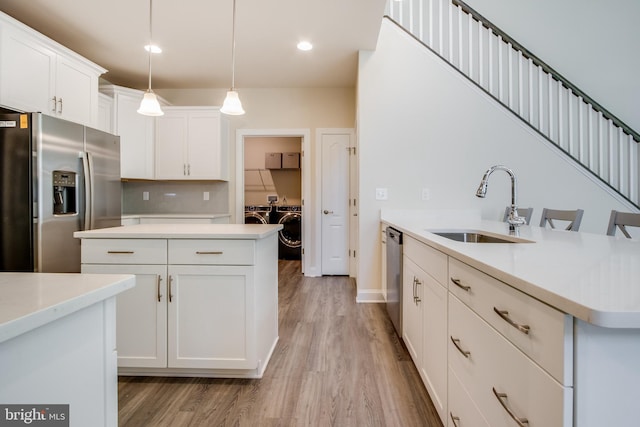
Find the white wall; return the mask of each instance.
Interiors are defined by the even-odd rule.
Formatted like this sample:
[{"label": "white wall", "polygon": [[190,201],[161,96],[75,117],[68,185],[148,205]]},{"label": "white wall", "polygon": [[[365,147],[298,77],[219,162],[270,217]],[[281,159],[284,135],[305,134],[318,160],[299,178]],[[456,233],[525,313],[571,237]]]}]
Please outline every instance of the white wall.
[{"label": "white wall", "polygon": [[[550,145],[457,72],[388,21],[384,20],[376,51],[360,53],[357,99],[357,120],[360,168],[359,185],[359,242],[358,295],[362,299],[380,289],[379,211],[384,207],[400,209],[457,208],[481,208],[483,218],[501,220],[505,207],[510,201],[510,183],[508,175],[499,171],[491,176],[486,199],[475,198],[475,192],[484,172],[492,165],[503,164],[513,169],[518,177],[519,205],[535,207],[531,224],[538,224],[543,206],[561,209],[585,208],[581,231],[605,233],[610,209],[629,210],[628,206],[614,198],[580,169],[569,163]],[[388,201],[375,201],[375,188],[388,188]],[[430,201],[421,201],[422,188],[430,189]]]},{"label": "white wall", "polygon": [[640,17],[640,0],[547,0],[525,1],[501,0],[465,0],[465,2],[521,44],[634,129],[640,132],[640,118],[639,109],[640,91],[638,43],[640,39],[640,27],[637,22]]}]

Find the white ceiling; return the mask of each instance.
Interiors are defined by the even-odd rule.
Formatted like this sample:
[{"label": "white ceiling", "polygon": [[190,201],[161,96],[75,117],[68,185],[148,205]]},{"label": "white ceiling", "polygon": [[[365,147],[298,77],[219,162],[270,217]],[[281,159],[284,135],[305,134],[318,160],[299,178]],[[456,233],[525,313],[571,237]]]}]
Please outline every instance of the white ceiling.
[{"label": "white ceiling", "polygon": [[[375,47],[386,0],[236,0],[236,61],[235,84],[236,88],[295,87],[351,87],[355,85],[358,49],[371,50]],[[103,77],[114,84],[143,89],[147,86],[148,57],[143,47],[149,41],[149,0],[1,0],[0,10],[109,70]],[[164,49],[162,54],[152,56],[153,88],[228,88],[231,83],[231,64],[232,0],[153,0],[153,41]],[[295,44],[304,38],[314,43],[314,50],[307,52],[298,51]]]}]

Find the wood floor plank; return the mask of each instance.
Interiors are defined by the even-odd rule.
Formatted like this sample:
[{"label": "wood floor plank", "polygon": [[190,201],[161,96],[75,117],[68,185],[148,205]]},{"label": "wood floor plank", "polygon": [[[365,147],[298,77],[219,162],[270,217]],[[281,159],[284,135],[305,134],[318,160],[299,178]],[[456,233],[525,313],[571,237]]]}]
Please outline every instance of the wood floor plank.
[{"label": "wood floor plank", "polygon": [[441,423],[407,351],[397,336],[382,304],[355,304],[356,291],[353,280],[343,277],[308,278],[301,274],[299,261],[281,261],[279,265],[279,341],[263,378],[259,380],[192,378],[120,377],[119,382],[119,425],[123,427],[158,426],[184,427],[225,426],[277,427],[306,426],[411,426],[442,427]]}]

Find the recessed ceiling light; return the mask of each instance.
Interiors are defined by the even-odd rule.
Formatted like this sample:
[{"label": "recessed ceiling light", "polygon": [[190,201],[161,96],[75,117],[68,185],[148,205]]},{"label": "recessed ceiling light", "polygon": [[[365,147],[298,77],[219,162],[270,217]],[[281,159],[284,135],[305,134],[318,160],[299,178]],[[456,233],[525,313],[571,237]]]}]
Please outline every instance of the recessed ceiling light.
[{"label": "recessed ceiling light", "polygon": [[313,49],[313,45],[310,42],[306,41],[302,41],[297,44],[297,48],[300,50],[305,51],[309,51]]},{"label": "recessed ceiling light", "polygon": [[145,45],[144,48],[147,52],[151,49],[151,53],[161,53],[162,51],[162,50],[159,46],[155,45]]}]

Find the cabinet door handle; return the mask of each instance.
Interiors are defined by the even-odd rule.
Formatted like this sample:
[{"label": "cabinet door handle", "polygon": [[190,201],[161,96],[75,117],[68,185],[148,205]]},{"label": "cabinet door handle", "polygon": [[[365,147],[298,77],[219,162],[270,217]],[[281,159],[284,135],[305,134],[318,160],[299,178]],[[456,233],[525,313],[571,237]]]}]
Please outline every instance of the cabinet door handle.
[{"label": "cabinet door handle", "polygon": [[468,351],[463,350],[460,345],[460,340],[458,339],[456,339],[451,336],[449,337],[456,348],[465,358],[469,358],[471,353]]},{"label": "cabinet door handle", "polygon": [[53,108],[51,108],[51,111],[55,113],[57,109],[57,98],[55,95],[52,99],[53,103]]},{"label": "cabinet door handle", "polygon": [[63,108],[63,101],[61,96],[59,99],[58,97],[58,102],[59,106],[58,111],[59,114],[62,114]]},{"label": "cabinet door handle", "polygon": [[458,423],[460,420],[460,418],[456,416],[452,415],[454,414],[450,412],[450,416],[453,424],[453,427],[459,427]]},{"label": "cabinet door handle", "polygon": [[171,275],[169,275],[168,282],[168,292],[169,302],[171,303],[173,298],[172,291],[172,282],[173,280]]},{"label": "cabinet door handle", "polygon": [[199,254],[206,255],[219,255],[223,254],[223,251],[196,251],[196,254],[201,255]]},{"label": "cabinet door handle", "polygon": [[133,254],[136,252],[132,251],[118,251],[110,250],[106,253],[111,254]]},{"label": "cabinet door handle", "polygon": [[493,307],[495,313],[496,313],[504,320],[519,331],[525,334],[529,334],[530,330],[530,326],[528,325],[523,325],[519,324],[512,320],[509,316],[509,312],[505,310],[500,310],[495,307]]},{"label": "cabinet door handle", "polygon": [[330,211],[325,209],[323,212],[325,215],[331,214],[334,214],[334,211]]},{"label": "cabinet door handle", "polygon": [[157,277],[157,298],[158,302],[161,302],[162,295],[161,292],[161,284],[162,278],[159,274]]},{"label": "cabinet door handle", "polygon": [[471,287],[467,285],[463,285],[459,279],[456,279],[452,277],[449,279],[457,286],[467,292],[469,292],[471,288]]},{"label": "cabinet door handle", "polygon": [[190,176],[190,164],[187,164],[187,175]]},{"label": "cabinet door handle", "polygon": [[183,175],[185,176],[187,175],[186,170],[186,164],[183,164]]},{"label": "cabinet door handle", "polygon": [[496,391],[495,387],[491,389],[501,405],[510,416],[517,424],[517,425],[521,427],[525,427],[529,425],[528,419],[519,417],[515,415],[513,411],[508,407],[506,403],[507,395],[506,393],[500,393]]},{"label": "cabinet door handle", "polygon": [[414,301],[416,304],[416,305],[421,302],[421,300],[418,295],[418,290],[417,286],[420,285],[422,285],[422,283],[418,278],[414,278],[415,282],[415,292]]}]

